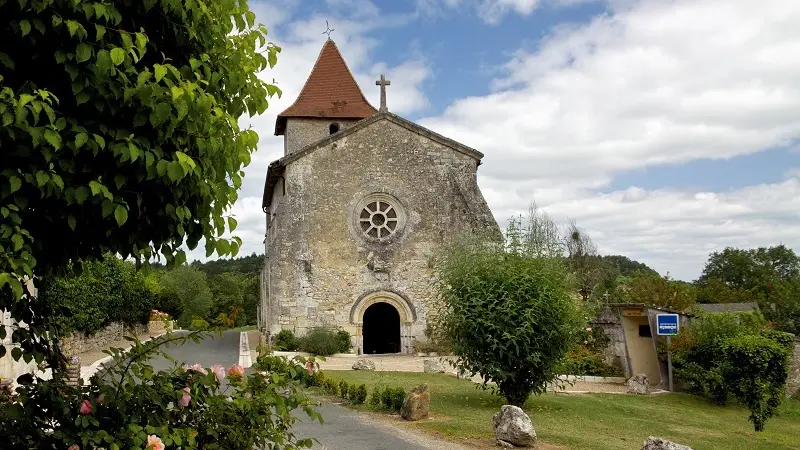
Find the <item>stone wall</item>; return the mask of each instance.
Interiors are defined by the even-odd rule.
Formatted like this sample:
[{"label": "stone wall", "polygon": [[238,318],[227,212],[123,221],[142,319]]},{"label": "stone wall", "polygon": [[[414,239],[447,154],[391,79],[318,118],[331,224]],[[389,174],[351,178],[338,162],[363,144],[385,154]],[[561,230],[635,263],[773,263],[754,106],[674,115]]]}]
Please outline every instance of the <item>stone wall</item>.
[{"label": "stone wall", "polygon": [[790,371],[787,386],[787,393],[789,397],[795,397],[800,398],[800,338],[798,338],[795,343],[794,351],[792,357],[790,364]]},{"label": "stone wall", "polygon": [[124,340],[124,336],[139,336],[144,334],[148,334],[148,324],[138,324],[132,327],[127,327],[120,323],[112,323],[90,336],[80,333],[75,333],[63,340],[64,353],[68,355],[102,351],[110,347],[115,342]]},{"label": "stone wall", "polygon": [[603,359],[606,364],[619,368],[624,372],[626,378],[631,376],[628,360],[624,329],[619,314],[619,310],[614,308],[606,307],[600,313],[590,324],[594,330],[601,330],[609,339],[609,343],[603,353]]},{"label": "stone wall", "polygon": [[[461,152],[393,121],[380,119],[339,139],[323,143],[287,164],[283,177],[286,185],[275,189],[270,211],[272,215],[267,238],[267,256],[268,297],[262,316],[267,319],[270,334],[289,328],[301,336],[307,329],[317,326],[341,327],[351,333],[357,347],[360,331],[359,315],[373,293],[386,293],[398,302],[401,316],[406,315],[407,323],[401,324],[401,339],[407,348],[423,336],[432,292],[430,259],[442,243],[464,231],[498,227],[477,187],[476,172],[478,161],[474,154]],[[392,200],[404,220],[396,233],[384,239],[370,240],[357,228],[363,200],[374,193]]]},{"label": "stone wall", "polygon": [[357,122],[359,120],[345,119],[338,119],[288,118],[284,135],[284,144],[285,156],[293,153],[330,135],[329,131],[331,123],[339,126],[339,130],[343,130]]}]

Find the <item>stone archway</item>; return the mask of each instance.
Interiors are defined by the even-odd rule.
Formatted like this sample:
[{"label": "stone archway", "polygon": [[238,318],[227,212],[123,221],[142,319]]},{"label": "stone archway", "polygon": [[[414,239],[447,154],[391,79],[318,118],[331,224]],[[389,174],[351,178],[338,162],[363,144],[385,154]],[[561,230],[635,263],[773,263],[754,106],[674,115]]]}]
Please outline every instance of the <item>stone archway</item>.
[{"label": "stone archway", "polygon": [[359,354],[396,353],[411,353],[413,340],[410,334],[410,328],[416,317],[414,309],[406,299],[395,293],[386,291],[379,291],[364,295],[354,304],[351,310],[351,323],[355,324],[357,329],[355,345]]}]

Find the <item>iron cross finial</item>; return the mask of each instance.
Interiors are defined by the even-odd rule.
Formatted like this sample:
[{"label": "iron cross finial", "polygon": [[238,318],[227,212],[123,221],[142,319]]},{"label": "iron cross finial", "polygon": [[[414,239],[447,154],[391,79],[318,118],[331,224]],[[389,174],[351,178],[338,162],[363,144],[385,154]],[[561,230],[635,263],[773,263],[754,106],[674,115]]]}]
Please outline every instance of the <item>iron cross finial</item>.
[{"label": "iron cross finial", "polygon": [[327,34],[328,36],[328,40],[330,40],[330,34],[336,29],[331,29],[329,26],[327,19],[326,22],[326,31],[325,31],[321,34]]}]

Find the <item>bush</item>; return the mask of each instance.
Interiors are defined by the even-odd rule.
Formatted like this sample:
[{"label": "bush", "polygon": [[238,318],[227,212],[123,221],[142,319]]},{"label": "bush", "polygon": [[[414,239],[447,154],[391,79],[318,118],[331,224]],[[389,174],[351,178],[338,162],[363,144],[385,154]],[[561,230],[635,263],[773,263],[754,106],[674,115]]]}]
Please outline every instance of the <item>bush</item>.
[{"label": "bush", "polygon": [[323,384],[325,391],[331,395],[337,396],[339,393],[339,386],[336,380],[328,378],[324,379]]},{"label": "bush", "polygon": [[755,431],[763,431],[766,420],[773,415],[783,398],[788,377],[790,354],[784,345],[777,341],[763,336],[741,335],[726,341],[724,350],[725,362],[722,370],[725,384],[742,404],[748,407],[750,414],[749,420],[754,424]]},{"label": "bush", "polygon": [[343,399],[348,400],[349,398],[349,392],[350,388],[348,383],[344,380],[339,381],[339,394]]},{"label": "bush", "polygon": [[316,370],[313,374],[309,379],[308,386],[313,386],[322,387],[324,384],[325,378],[324,373],[320,370]]},{"label": "bush", "polygon": [[296,351],[299,347],[299,343],[292,330],[287,329],[283,329],[276,335],[275,342],[275,350],[282,351]]},{"label": "bush", "polygon": [[222,441],[225,449],[244,450],[274,446],[277,441],[287,448],[311,447],[311,440],[297,440],[291,431],[296,419],[296,409],[304,409],[314,420],[320,417],[311,407],[312,403],[291,375],[305,370],[300,363],[270,362],[270,367],[281,369],[275,378],[256,372],[248,376],[228,375],[225,387],[210,369],[174,367],[167,370],[154,371],[147,361],[163,354],[158,345],[169,342],[180,343],[199,338],[196,334],[187,336],[173,335],[144,343],[136,341],[128,352],[114,351],[114,359],[105,365],[103,376],[92,377],[88,384],[80,386],[68,386],[62,376],[51,380],[33,379],[32,374],[20,377],[21,386],[16,390],[14,401],[0,405],[0,439],[3,448],[49,449],[144,448],[148,435],[155,435],[172,449],[182,441],[181,448],[217,448]]},{"label": "bush", "polygon": [[[690,384],[691,390],[707,397],[717,404],[726,404],[731,394],[751,411],[750,418],[756,431],[763,431],[766,420],[771,417],[783,398],[789,367],[789,359],[793,346],[792,335],[762,327],[763,320],[758,317],[727,313],[716,313],[703,316],[692,323],[678,342],[671,347],[677,376]],[[742,320],[743,316],[752,319]]]},{"label": "bush", "polygon": [[390,401],[386,406],[391,410],[396,411],[400,411],[403,405],[406,395],[406,393],[403,388],[398,387],[391,390]]},{"label": "bush", "polygon": [[190,327],[188,327],[192,330],[199,331],[204,331],[209,329],[209,323],[205,320],[201,318],[197,317],[195,317],[191,322]]},{"label": "bush", "polygon": [[350,333],[345,330],[338,330],[336,333],[336,338],[338,345],[338,353],[348,353],[351,348],[351,338]]},{"label": "bush", "polygon": [[316,328],[309,330],[307,334],[299,339],[299,347],[302,351],[322,356],[328,356],[337,353],[340,349],[341,345],[337,336],[337,333],[330,329],[326,328]]},{"label": "bush", "polygon": [[370,395],[367,403],[370,408],[375,409],[379,409],[383,401],[383,390],[380,386],[376,386]]},{"label": "bush", "polygon": [[350,394],[350,399],[353,404],[359,405],[364,403],[367,397],[367,389],[365,384],[362,384],[357,387],[351,387]]},{"label": "bush", "polygon": [[488,246],[485,241],[462,240],[444,249],[435,263],[439,309],[429,316],[434,326],[434,335],[450,345],[457,358],[457,370],[481,374],[484,389],[495,389],[489,382],[496,383],[497,388],[511,405],[522,406],[531,393],[540,394],[546,391],[547,384],[556,378],[556,367],[576,341],[581,324],[577,306],[573,303],[571,280],[563,260],[559,258],[537,258],[515,253],[507,253],[501,246]]}]

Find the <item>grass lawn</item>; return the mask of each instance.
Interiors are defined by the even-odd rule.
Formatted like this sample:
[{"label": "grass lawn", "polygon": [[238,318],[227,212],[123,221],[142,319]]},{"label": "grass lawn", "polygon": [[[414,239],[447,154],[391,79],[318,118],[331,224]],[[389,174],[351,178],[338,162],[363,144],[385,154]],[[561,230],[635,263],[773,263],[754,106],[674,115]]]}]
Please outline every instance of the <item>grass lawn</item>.
[{"label": "grass lawn", "polygon": [[[765,432],[755,433],[746,409],[736,406],[722,408],[709,404],[705,399],[685,394],[674,394],[651,396],[635,396],[615,394],[566,395],[548,395],[530,398],[525,406],[526,412],[530,415],[540,441],[551,444],[550,448],[606,450],[638,450],[649,435],[665,438],[691,447],[695,450],[767,450],[800,449],[800,402],[791,399],[782,405],[778,415],[767,421]],[[365,383],[370,393],[376,384],[403,387],[407,390],[416,385],[428,383],[431,394],[431,419],[407,424],[433,433],[456,438],[480,439],[494,437],[490,418],[504,402],[499,397],[475,388],[473,383],[442,374],[352,371],[325,371],[325,376],[358,384]]]},{"label": "grass lawn", "polygon": [[244,326],[236,328],[231,329],[231,331],[233,331],[244,332],[257,330],[257,326],[255,325],[251,325],[247,326]]}]

